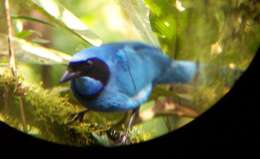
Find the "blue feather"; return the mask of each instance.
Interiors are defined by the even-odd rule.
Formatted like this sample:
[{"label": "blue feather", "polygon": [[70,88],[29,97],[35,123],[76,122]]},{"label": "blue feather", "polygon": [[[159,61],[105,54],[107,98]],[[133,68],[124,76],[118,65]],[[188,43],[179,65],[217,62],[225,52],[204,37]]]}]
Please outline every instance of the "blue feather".
[{"label": "blue feather", "polygon": [[198,64],[195,63],[190,61],[173,61],[170,66],[166,71],[157,81],[158,84],[176,83],[188,83],[192,81],[196,74],[198,69]]},{"label": "blue feather", "polygon": [[[179,83],[186,83],[192,81],[197,71],[197,66],[194,62],[186,61],[174,61],[165,56],[160,49],[149,45],[137,42],[123,42],[119,43],[105,44],[99,47],[92,47],[81,51],[73,56],[71,63],[75,64],[76,63],[82,64],[89,59],[93,58],[97,58],[102,61],[109,68],[109,75],[107,83],[105,84],[94,78],[83,76],[72,80],[72,90],[75,96],[83,105],[92,110],[101,111],[125,111],[139,107],[142,104],[148,99],[154,86],[158,84]],[[96,74],[99,74],[97,70]]]}]

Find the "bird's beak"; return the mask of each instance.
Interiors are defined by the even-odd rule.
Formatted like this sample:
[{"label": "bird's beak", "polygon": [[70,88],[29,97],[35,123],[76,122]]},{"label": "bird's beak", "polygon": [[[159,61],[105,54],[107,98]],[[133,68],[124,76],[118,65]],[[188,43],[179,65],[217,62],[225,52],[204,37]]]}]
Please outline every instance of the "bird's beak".
[{"label": "bird's beak", "polygon": [[63,75],[61,79],[60,78],[60,83],[64,83],[73,79],[80,77],[80,73],[78,72],[76,72],[66,71]]}]

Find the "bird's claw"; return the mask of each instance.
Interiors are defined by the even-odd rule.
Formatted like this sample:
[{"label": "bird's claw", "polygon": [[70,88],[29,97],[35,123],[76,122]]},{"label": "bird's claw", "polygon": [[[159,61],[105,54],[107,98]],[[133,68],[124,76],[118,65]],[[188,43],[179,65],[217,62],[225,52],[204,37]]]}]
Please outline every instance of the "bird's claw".
[{"label": "bird's claw", "polygon": [[119,137],[115,142],[115,144],[120,145],[129,145],[130,143],[129,137],[128,133],[125,133]]},{"label": "bird's claw", "polygon": [[122,145],[126,145],[130,144],[129,136],[130,135],[126,132],[121,133],[115,130],[111,130],[108,135],[111,140],[113,141],[113,145],[118,146]]}]

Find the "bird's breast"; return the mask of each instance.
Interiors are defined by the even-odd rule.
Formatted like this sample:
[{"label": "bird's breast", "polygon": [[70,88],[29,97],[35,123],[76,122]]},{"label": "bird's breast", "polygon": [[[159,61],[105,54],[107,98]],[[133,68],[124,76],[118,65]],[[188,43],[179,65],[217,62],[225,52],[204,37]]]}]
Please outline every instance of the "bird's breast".
[{"label": "bird's breast", "polygon": [[71,87],[76,98],[83,99],[81,98],[86,99],[91,100],[89,99],[94,99],[101,93],[104,88],[104,87],[100,81],[87,77],[81,77],[81,78],[74,80],[72,80],[71,85]]}]

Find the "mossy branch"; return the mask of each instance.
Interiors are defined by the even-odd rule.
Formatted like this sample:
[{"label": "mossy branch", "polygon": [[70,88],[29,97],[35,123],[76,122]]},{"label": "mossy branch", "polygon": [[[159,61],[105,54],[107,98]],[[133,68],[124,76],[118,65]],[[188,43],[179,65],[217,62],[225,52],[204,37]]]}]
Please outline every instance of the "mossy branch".
[{"label": "mossy branch", "polygon": [[[91,144],[97,142],[91,133],[96,132],[100,133],[108,129],[98,127],[95,123],[76,123],[72,125],[68,125],[67,122],[68,117],[72,114],[80,111],[80,107],[76,106],[70,102],[68,97],[66,96],[63,97],[55,91],[43,89],[42,87],[34,85],[29,85],[24,82],[21,77],[16,77],[12,76],[11,71],[5,70],[2,75],[0,72],[0,94],[2,95],[0,101],[0,105],[3,106],[8,105],[10,111],[7,113],[0,113],[0,116],[8,123],[12,126],[19,128],[19,121],[21,121],[19,111],[19,100],[23,98],[24,104],[24,111],[26,115],[27,119],[27,129],[21,128],[21,131],[38,136],[42,137],[51,141],[65,144],[76,145],[86,145]],[[38,129],[39,133],[35,134],[31,132],[32,128]],[[1,106],[0,110],[2,110]]]}]

